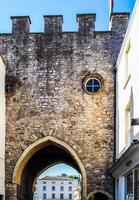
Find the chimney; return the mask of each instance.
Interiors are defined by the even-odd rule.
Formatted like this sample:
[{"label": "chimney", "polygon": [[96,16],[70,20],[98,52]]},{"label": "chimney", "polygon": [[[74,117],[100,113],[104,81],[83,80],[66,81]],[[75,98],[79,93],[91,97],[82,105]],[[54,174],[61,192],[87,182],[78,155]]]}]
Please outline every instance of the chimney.
[{"label": "chimney", "polygon": [[19,34],[24,33],[29,33],[30,31],[30,27],[31,21],[29,16],[13,16],[11,17],[12,21],[12,33],[15,34],[15,33],[17,34],[21,33]]}]

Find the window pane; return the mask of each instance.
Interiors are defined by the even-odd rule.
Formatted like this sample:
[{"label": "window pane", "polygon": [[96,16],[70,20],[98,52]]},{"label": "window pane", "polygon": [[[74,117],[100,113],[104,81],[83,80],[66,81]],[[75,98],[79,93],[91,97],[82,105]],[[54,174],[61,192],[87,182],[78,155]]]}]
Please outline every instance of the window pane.
[{"label": "window pane", "polygon": [[126,177],[126,199],[128,200],[133,198],[133,172],[131,171]]},{"label": "window pane", "polygon": [[8,94],[9,93],[14,91],[14,85],[12,83],[8,82],[7,84],[6,82],[5,89]]},{"label": "window pane", "polygon": [[100,85],[100,82],[96,79],[94,79],[94,85]]},{"label": "window pane", "polygon": [[43,193],[43,199],[46,199],[46,193]]},{"label": "window pane", "polygon": [[52,193],[52,199],[55,199],[55,193]]},{"label": "window pane", "polygon": [[43,186],[43,190],[46,190],[46,186]]},{"label": "window pane", "polygon": [[94,86],[94,92],[98,92],[100,87],[101,86]]},{"label": "window pane", "polygon": [[62,192],[64,190],[64,186],[61,186],[60,189]]},{"label": "window pane", "polygon": [[60,194],[60,199],[64,199],[64,194]]},{"label": "window pane", "polygon": [[69,194],[69,199],[72,199],[72,194]]},{"label": "window pane", "polygon": [[86,84],[86,90],[91,93],[96,93],[100,90],[101,84],[99,80],[94,78],[93,78],[89,80],[88,80]]},{"label": "window pane", "polygon": [[93,80],[91,79],[87,82],[87,86],[89,86],[93,85]]},{"label": "window pane", "polygon": [[72,191],[72,187],[70,185],[69,187],[69,191]]},{"label": "window pane", "polygon": [[52,191],[55,191],[55,186],[52,186]]},{"label": "window pane", "polygon": [[93,92],[92,89],[92,87],[91,86],[87,86],[87,91],[89,92]]}]

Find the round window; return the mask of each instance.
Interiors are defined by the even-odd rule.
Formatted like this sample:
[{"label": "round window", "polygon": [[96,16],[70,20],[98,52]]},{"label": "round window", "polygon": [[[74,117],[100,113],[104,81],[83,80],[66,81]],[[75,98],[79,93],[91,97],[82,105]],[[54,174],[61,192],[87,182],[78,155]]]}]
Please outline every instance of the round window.
[{"label": "round window", "polygon": [[5,89],[6,93],[10,93],[14,92],[15,87],[13,83],[11,82],[7,82],[5,85]]},{"label": "round window", "polygon": [[93,77],[89,77],[85,78],[84,85],[84,90],[89,94],[93,94],[97,93],[101,90],[102,86],[102,84],[99,78],[95,77],[91,76]]}]

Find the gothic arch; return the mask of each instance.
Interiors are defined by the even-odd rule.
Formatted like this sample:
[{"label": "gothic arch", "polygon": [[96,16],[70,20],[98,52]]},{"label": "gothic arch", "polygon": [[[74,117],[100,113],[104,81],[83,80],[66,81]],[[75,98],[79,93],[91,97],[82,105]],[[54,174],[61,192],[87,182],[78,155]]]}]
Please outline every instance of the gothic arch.
[{"label": "gothic arch", "polygon": [[87,197],[87,200],[88,200],[97,193],[99,193],[103,194],[107,196],[109,200],[113,200],[113,199],[112,195],[105,191],[101,190],[96,190],[91,192],[90,192]]},{"label": "gothic arch", "polygon": [[51,136],[46,136],[48,137],[43,138],[39,140],[38,140],[32,144],[28,147],[26,149],[23,153],[19,158],[14,169],[12,180],[12,182],[18,185],[22,184],[21,183],[21,179],[23,171],[27,163],[35,153],[46,146],[47,146],[48,143],[52,143],[60,147],[69,153],[69,154],[74,160],[78,166],[80,170],[82,177],[82,193],[83,197],[86,197],[87,188],[86,183],[86,172],[84,167],[80,159],[72,148],[64,142],[57,139]]}]

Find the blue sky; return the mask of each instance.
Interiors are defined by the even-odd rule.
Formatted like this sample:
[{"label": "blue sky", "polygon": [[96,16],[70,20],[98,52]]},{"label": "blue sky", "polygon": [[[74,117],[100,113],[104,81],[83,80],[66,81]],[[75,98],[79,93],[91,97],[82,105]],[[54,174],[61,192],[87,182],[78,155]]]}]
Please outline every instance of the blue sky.
[{"label": "blue sky", "polygon": [[75,175],[79,177],[79,173],[73,168],[68,165],[67,165],[63,163],[59,164],[58,164],[50,168],[41,174],[39,178],[41,178],[47,176],[55,176],[63,174],[61,173],[66,173],[68,175]]},{"label": "blue sky", "polygon": [[[79,13],[96,13],[97,15],[97,20],[96,29],[99,30],[104,30],[108,29],[108,0],[5,0],[1,1],[0,23],[0,31],[1,33],[6,32],[10,32],[11,30],[11,23],[10,16],[14,16],[29,15],[31,18],[32,23],[31,27],[31,31],[36,32],[44,31],[43,30],[43,15],[58,14],[63,14],[64,16],[64,23],[63,27],[64,31],[76,31],[77,29],[76,18],[76,14]],[[135,0],[115,0],[114,5],[114,11],[117,12],[124,12],[131,11],[133,7],[134,3]]]}]

